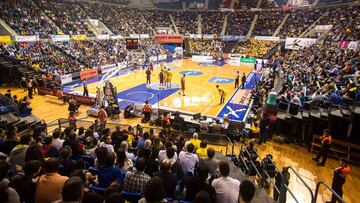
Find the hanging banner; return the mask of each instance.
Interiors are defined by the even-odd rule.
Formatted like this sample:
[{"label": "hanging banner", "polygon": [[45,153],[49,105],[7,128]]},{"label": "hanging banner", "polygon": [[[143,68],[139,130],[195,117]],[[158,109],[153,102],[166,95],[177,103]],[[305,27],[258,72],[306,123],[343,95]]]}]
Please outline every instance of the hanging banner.
[{"label": "hanging banner", "polygon": [[113,70],[116,69],[117,65],[118,64],[111,64],[109,65],[101,66],[101,73],[103,74]]},{"label": "hanging banner", "polygon": [[359,46],[357,45],[359,45],[359,41],[350,41],[350,43],[349,43],[347,48],[353,50],[358,50]]},{"label": "hanging banner", "polygon": [[332,25],[319,25],[315,26],[315,29],[318,30],[328,30],[332,28],[334,26]]},{"label": "hanging banner", "polygon": [[87,36],[85,35],[72,35],[71,38],[76,41],[80,41],[88,39],[87,38]]},{"label": "hanging banner", "polygon": [[148,34],[140,34],[140,38],[146,39],[151,37],[150,36],[149,34]]},{"label": "hanging banner", "polygon": [[158,34],[154,36],[154,40],[159,43],[182,43],[183,41],[183,35],[179,34],[167,35],[169,34]]},{"label": "hanging banner", "polygon": [[201,39],[201,35],[195,34],[190,34],[190,38],[193,39]]},{"label": "hanging banner", "polygon": [[114,40],[118,39],[122,39],[124,38],[120,35],[114,35],[116,36],[111,36],[111,39],[115,39]]},{"label": "hanging banner", "polygon": [[240,57],[240,62],[243,63],[250,63],[255,64],[256,62],[256,58],[248,58],[242,57],[241,59]]},{"label": "hanging banner", "polygon": [[98,34],[97,39],[101,40],[105,40],[110,39],[110,35],[104,34],[106,35],[99,35]]},{"label": "hanging banner", "polygon": [[246,41],[247,39],[247,37],[245,36],[229,35],[221,35],[221,40],[226,41]]},{"label": "hanging banner", "polygon": [[80,72],[80,79],[85,79],[92,78],[98,76],[98,69],[96,68],[92,68],[94,69],[89,69],[81,71]]},{"label": "hanging banner", "polygon": [[72,81],[72,74],[65,74],[67,75],[62,75],[60,76],[61,84],[64,85],[65,84],[73,82]]},{"label": "hanging banner", "polygon": [[69,41],[70,41],[70,36],[68,35],[50,35],[52,41],[54,42]]},{"label": "hanging banner", "polygon": [[3,43],[7,44],[8,45],[12,45],[12,41],[10,36],[0,36],[0,44]]},{"label": "hanging banner", "polygon": [[255,40],[259,40],[274,41],[280,41],[280,38],[279,37],[265,36],[255,36],[254,38]]},{"label": "hanging banner", "polygon": [[285,45],[285,49],[299,50],[300,49],[306,48],[316,43],[316,39],[310,38],[286,38]]},{"label": "hanging banner", "polygon": [[31,35],[27,36],[15,36],[16,43],[17,42],[34,42],[39,40],[39,36],[34,35]]},{"label": "hanging banner", "polygon": [[234,12],[235,10],[234,9],[226,8],[220,8],[220,11],[223,12]]},{"label": "hanging banner", "polygon": [[140,38],[140,35],[138,34],[130,34],[130,38]]}]

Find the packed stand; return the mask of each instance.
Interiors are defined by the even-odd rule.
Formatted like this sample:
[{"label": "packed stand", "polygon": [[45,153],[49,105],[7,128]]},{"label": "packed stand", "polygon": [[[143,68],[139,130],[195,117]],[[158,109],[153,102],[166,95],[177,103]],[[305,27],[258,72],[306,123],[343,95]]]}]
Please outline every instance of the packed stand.
[{"label": "packed stand", "polygon": [[183,11],[179,12],[176,12],[172,13],[175,23],[177,26],[180,34],[197,34],[198,32],[198,12],[188,11]]},{"label": "packed stand", "polygon": [[254,57],[261,57],[268,53],[268,51],[278,44],[278,42],[274,41],[258,40],[250,39],[250,40],[242,42],[240,42],[233,48],[232,53],[243,54],[247,56]]},{"label": "packed stand", "polygon": [[235,6],[234,4],[234,9],[245,9],[256,8],[257,6],[258,0],[239,0],[241,1],[236,1]]},{"label": "packed stand", "polygon": [[289,17],[284,24],[279,33],[279,37],[281,38],[292,37],[298,37],[309,27],[323,14],[323,10],[321,9],[308,9],[306,10],[297,10],[291,13],[290,13]]},{"label": "packed stand", "polygon": [[62,1],[57,1],[35,0],[40,7],[65,34],[74,35],[82,35],[95,36],[87,22],[87,13],[82,9],[80,4],[76,3],[68,3],[70,2],[65,3]]},{"label": "packed stand", "polygon": [[232,12],[234,13],[230,13],[228,17],[227,29],[226,34],[229,35],[235,35],[246,36],[250,28],[254,15],[248,12]]},{"label": "packed stand", "polygon": [[37,35],[43,38],[48,38],[50,35],[57,34],[57,30],[56,26],[45,17],[42,12],[29,1],[8,0],[0,1],[0,18],[4,20],[17,34],[22,35]]},{"label": "packed stand", "polygon": [[213,40],[208,40],[196,39],[192,39],[194,40],[190,40],[189,43],[190,53],[196,55],[205,55],[209,56],[217,52],[221,52],[222,48],[221,47],[221,42],[220,42]]},{"label": "packed stand", "polygon": [[278,5],[275,0],[271,1],[267,0],[262,0],[260,7],[261,8],[265,9],[269,9],[278,7]]},{"label": "packed stand", "polygon": [[140,49],[146,53],[147,55],[156,56],[162,54],[166,54],[167,52],[167,50],[160,44],[155,42],[153,39],[149,38],[150,39],[141,39],[140,42]]},{"label": "packed stand", "polygon": [[[113,8],[113,6],[104,4],[83,4],[83,8],[86,13],[93,19],[97,19],[101,21],[103,23],[110,29],[113,34],[118,35],[125,36],[129,36],[129,34],[132,34],[132,31],[125,19],[126,19]],[[110,33],[105,33],[108,34]]]},{"label": "packed stand", "polygon": [[0,190],[3,195],[4,201],[23,202],[62,202],[103,203],[119,202],[124,203],[125,199],[132,202],[172,202],[177,199],[193,202],[221,202],[225,200],[229,202],[246,201],[250,202],[255,194],[255,184],[248,180],[241,181],[230,176],[230,166],[228,161],[221,161],[215,155],[215,150],[207,145],[206,140],[200,140],[195,132],[190,141],[183,138],[165,137],[161,131],[158,135],[152,130],[146,131],[139,125],[134,128],[130,126],[123,129],[119,126],[113,131],[98,122],[96,122],[88,128],[81,127],[77,129],[73,124],[63,130],[56,129],[48,135],[46,128],[36,127],[31,135],[19,136],[16,131],[7,132],[1,129],[0,166]]},{"label": "packed stand", "polygon": [[260,13],[254,29],[252,33],[252,35],[267,36],[272,36],[276,29],[280,24],[282,20],[284,17],[285,13],[281,11],[265,11]]},{"label": "packed stand", "polygon": [[152,28],[156,30],[156,27],[168,27],[173,29],[174,30],[169,16],[171,12],[159,10],[145,10],[147,11],[142,11],[142,13],[147,22],[149,23]]},{"label": "packed stand", "polygon": [[57,43],[56,46],[63,50],[66,54],[74,58],[83,63],[86,67],[93,68],[111,64],[116,64],[123,61],[127,57],[126,46],[124,40],[93,40],[89,41],[78,41]]},{"label": "packed stand", "polygon": [[224,13],[222,12],[203,12],[201,13],[202,23],[202,34],[215,34],[220,35],[223,27],[224,19]]},{"label": "packed stand", "polygon": [[5,50],[7,56],[11,59],[19,61],[28,67],[30,67],[35,71],[39,73],[41,72],[45,73],[50,72],[56,75],[60,75],[79,71],[82,69],[86,68],[76,60],[70,57],[59,49],[49,43],[41,42],[40,41],[33,44],[22,43],[18,43],[14,46],[1,45],[2,49]]},{"label": "packed stand", "polygon": [[356,95],[359,94],[360,67],[359,54],[360,52],[347,49],[339,48],[337,44],[332,45],[328,44],[322,45],[314,45],[311,47],[305,49],[287,53],[282,60],[282,64],[284,75],[281,81],[283,82],[281,91],[279,93],[280,101],[287,102],[291,102],[303,106],[305,102],[311,102],[316,105],[320,105],[324,103],[331,104],[341,104],[344,98],[356,100]]},{"label": "packed stand", "polygon": [[327,41],[332,41],[345,40],[354,41],[359,40],[360,32],[360,11],[359,13],[360,5],[351,5],[347,6],[341,6],[330,9],[328,15],[319,21],[318,25],[333,25],[331,31],[327,37]]},{"label": "packed stand", "polygon": [[152,34],[153,32],[149,26],[145,21],[141,13],[142,13],[142,10],[134,9],[130,9],[116,8],[116,10],[120,16],[120,18],[125,19],[127,23],[133,31],[134,33],[139,34]]}]

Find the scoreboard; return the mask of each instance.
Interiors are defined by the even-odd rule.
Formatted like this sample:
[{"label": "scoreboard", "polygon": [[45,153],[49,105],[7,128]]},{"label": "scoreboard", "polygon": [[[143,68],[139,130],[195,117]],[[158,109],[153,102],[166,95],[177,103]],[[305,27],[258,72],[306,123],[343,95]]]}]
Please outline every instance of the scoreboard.
[{"label": "scoreboard", "polygon": [[139,45],[139,40],[137,39],[126,39],[126,49],[130,49],[128,50],[134,49],[138,49]]}]

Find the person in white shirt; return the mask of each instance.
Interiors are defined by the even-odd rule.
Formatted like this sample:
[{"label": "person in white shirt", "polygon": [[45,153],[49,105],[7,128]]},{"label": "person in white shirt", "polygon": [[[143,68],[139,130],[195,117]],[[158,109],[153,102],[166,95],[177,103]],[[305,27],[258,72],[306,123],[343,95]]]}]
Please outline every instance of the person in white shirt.
[{"label": "person in white shirt", "polygon": [[109,135],[105,135],[104,140],[104,141],[100,143],[99,147],[105,147],[109,153],[113,153],[115,152],[114,149],[113,145],[111,144],[112,142],[111,136],[108,134]]},{"label": "person in white shirt", "polygon": [[239,198],[239,193],[240,181],[236,179],[229,177],[230,169],[228,162],[224,161],[219,164],[217,174],[219,178],[214,179],[212,183],[212,188],[213,186],[216,192],[217,202],[218,203],[237,203]]},{"label": "person in white shirt", "polygon": [[195,168],[199,161],[199,159],[197,155],[195,154],[193,154],[194,149],[194,145],[191,143],[187,145],[186,150],[188,151],[184,151],[180,152],[179,157],[179,162],[184,173],[184,174],[188,174],[190,173],[194,174],[194,172]]},{"label": "person in white shirt", "polygon": [[57,149],[59,151],[63,146],[64,140],[60,139],[61,133],[62,132],[58,129],[54,129],[56,130],[54,131],[52,137],[53,135],[53,139],[51,145]]},{"label": "person in white shirt", "polygon": [[129,153],[128,150],[129,145],[128,145],[127,141],[122,141],[120,147],[124,152],[125,150],[125,152],[127,159],[132,160],[134,163],[135,159],[135,155],[133,153]]},{"label": "person in white shirt", "polygon": [[[171,142],[167,141],[165,144],[165,148],[164,150],[160,150],[158,154],[159,163],[160,163],[165,159],[170,157],[167,157],[167,150],[169,147],[173,147],[174,148]],[[176,151],[173,158],[174,158],[176,161],[178,157]]]}]

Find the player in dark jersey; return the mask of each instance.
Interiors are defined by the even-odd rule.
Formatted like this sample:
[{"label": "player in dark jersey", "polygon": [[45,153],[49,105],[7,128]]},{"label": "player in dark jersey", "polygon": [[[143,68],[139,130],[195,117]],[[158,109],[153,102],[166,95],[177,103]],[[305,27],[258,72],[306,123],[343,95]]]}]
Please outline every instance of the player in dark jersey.
[{"label": "player in dark jersey", "polygon": [[181,79],[181,89],[179,93],[181,96],[181,92],[182,92],[182,96],[185,96],[185,75],[183,75],[183,77]]},{"label": "player in dark jersey", "polygon": [[149,67],[146,71],[146,84],[149,85],[151,84],[151,71]]},{"label": "player in dark jersey", "polygon": [[164,74],[162,69],[159,74],[159,79],[160,85],[159,83],[159,88],[162,89],[164,88]]}]

